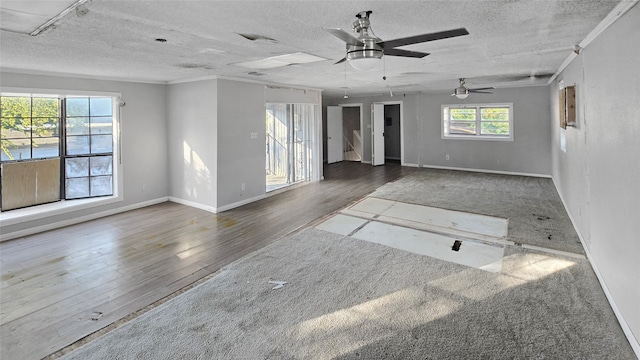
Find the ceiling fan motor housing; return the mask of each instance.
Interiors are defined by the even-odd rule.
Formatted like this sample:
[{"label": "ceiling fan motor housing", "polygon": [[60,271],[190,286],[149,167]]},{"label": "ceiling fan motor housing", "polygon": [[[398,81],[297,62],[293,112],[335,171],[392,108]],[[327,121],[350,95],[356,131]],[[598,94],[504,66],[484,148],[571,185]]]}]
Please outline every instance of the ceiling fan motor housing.
[{"label": "ceiling fan motor housing", "polygon": [[366,58],[373,58],[380,59],[383,55],[383,47],[377,44],[382,41],[382,40],[374,35],[369,33],[370,27],[369,15],[372,11],[367,11],[358,14],[356,19],[353,24],[353,30],[359,34],[357,39],[364,45],[353,45],[347,44],[347,50],[346,59],[350,60]]},{"label": "ceiling fan motor housing", "polygon": [[346,59],[351,60],[365,58],[375,58],[380,59],[383,55],[383,50],[381,46],[376,43],[377,38],[365,39],[360,38],[364,45],[363,46],[357,45],[347,45],[347,50]]},{"label": "ceiling fan motor housing", "polygon": [[455,89],[454,91],[454,95],[467,95],[469,94],[469,90],[465,87],[462,84],[461,86]]}]

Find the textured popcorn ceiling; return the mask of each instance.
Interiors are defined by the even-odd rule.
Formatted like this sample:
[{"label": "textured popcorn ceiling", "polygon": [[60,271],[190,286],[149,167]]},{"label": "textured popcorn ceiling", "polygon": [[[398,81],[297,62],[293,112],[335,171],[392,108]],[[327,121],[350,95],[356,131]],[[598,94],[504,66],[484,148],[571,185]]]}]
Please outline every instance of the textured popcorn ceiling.
[{"label": "textured popcorn ceiling", "polygon": [[[526,78],[530,75],[553,74],[574,49],[620,1],[616,0],[575,0],[365,1],[118,1],[97,0],[88,1],[38,36],[7,30],[5,26],[15,20],[16,13],[5,11],[17,2],[2,0],[0,24],[0,64],[3,70],[58,74],[153,82],[172,82],[203,77],[224,76],[325,89],[325,94],[340,94],[345,84],[345,64],[333,65],[346,54],[344,43],[321,28],[338,27],[350,32],[356,12],[372,10],[371,23],[374,33],[383,40],[466,27],[470,35],[403,47],[404,49],[432,53],[423,59],[385,56],[384,66],[365,73],[346,66],[347,87],[350,94],[372,94],[388,92],[391,87],[395,93],[452,89],[458,85],[458,77],[467,78],[469,87],[491,86],[504,87],[546,83],[547,78]],[[265,69],[249,69],[234,64],[299,52],[315,55],[329,60]],[[20,6],[25,17],[37,16],[57,1],[22,1]]]}]

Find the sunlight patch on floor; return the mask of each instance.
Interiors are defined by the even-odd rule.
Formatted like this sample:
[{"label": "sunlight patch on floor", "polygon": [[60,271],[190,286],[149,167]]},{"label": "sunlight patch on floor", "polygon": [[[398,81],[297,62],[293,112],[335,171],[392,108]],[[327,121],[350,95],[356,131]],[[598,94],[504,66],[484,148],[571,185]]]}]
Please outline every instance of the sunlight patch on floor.
[{"label": "sunlight patch on floor", "polygon": [[434,297],[425,302],[425,292],[419,288],[407,288],[342,309],[301,322],[292,328],[291,333],[300,340],[312,338],[314,342],[305,350],[306,354],[313,354],[321,358],[335,358],[398,333],[398,331],[407,331],[416,327],[444,317],[452,313],[464,304],[451,298]]}]

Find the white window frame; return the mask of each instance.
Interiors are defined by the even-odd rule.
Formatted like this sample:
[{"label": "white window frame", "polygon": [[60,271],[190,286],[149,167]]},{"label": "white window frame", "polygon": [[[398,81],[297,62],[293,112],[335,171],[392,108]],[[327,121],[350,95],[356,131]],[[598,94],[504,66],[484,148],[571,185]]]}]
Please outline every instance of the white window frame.
[{"label": "white window frame", "polygon": [[24,96],[41,95],[58,95],[61,99],[72,96],[93,96],[110,97],[114,98],[113,105],[113,116],[114,120],[113,139],[113,175],[114,182],[113,195],[93,198],[78,199],[66,200],[7,211],[0,214],[0,227],[12,225],[77,211],[93,208],[117,202],[123,201],[123,168],[121,159],[120,110],[118,105],[116,99],[121,97],[121,93],[111,92],[84,91],[46,89],[17,88],[2,87],[0,93],[4,95],[20,95]]},{"label": "white window frame", "polygon": [[[443,104],[441,107],[441,139],[467,140],[501,141],[514,141],[513,110],[513,103],[485,103],[483,104]],[[481,127],[480,108],[488,108],[502,107],[507,107],[509,110],[509,136],[484,135],[480,134]],[[449,134],[448,129],[449,127],[447,115],[450,108],[476,108],[476,134],[463,135],[461,134]]]}]

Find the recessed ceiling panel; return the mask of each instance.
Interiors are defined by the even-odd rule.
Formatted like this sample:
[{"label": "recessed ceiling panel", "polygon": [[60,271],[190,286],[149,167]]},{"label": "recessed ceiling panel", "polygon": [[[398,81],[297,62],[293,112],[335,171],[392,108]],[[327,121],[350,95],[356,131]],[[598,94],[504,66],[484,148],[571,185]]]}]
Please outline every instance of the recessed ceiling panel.
[{"label": "recessed ceiling panel", "polygon": [[59,14],[76,2],[76,0],[48,1],[3,1],[0,2],[0,9],[1,29],[15,32],[29,34],[40,26]]},{"label": "recessed ceiling panel", "polygon": [[302,64],[328,60],[314,55],[298,52],[300,53],[287,54],[258,60],[236,63],[234,65],[252,69],[268,69],[296,64]]}]

